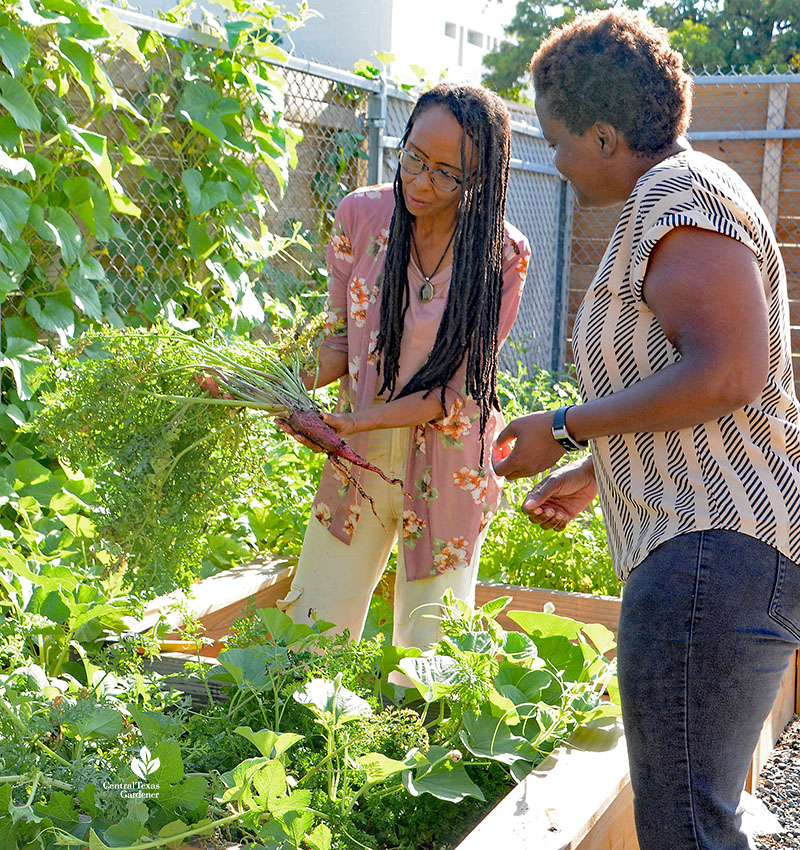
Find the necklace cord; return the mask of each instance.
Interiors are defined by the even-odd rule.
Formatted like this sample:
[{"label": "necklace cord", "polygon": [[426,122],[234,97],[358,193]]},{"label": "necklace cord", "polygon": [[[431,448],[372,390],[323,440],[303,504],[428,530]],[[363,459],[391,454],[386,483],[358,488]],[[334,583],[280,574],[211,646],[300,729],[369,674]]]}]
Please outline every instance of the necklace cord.
[{"label": "necklace cord", "polygon": [[418,265],[423,278],[428,283],[430,283],[431,279],[438,271],[454,239],[457,228],[454,228],[443,252],[433,271],[430,275],[426,275],[422,267],[420,255],[414,235],[413,226],[410,230],[412,243],[414,248]]}]

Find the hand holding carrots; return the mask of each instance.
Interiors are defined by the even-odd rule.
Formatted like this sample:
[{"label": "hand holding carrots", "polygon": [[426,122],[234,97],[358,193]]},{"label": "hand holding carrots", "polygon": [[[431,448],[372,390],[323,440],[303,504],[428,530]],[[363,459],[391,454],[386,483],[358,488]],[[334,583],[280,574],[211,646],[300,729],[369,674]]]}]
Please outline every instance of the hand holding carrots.
[{"label": "hand holding carrots", "polygon": [[[354,415],[349,413],[334,414],[330,413],[322,413],[322,419],[340,438],[356,432],[356,419]],[[294,430],[286,419],[277,419],[276,424],[286,433],[305,446],[316,452],[328,450],[310,439],[305,435]]]},{"label": "hand holding carrots", "polygon": [[[195,373],[194,378],[197,383],[201,388],[209,393],[213,398],[221,398],[233,400],[234,396],[229,393],[223,393],[220,388],[216,380],[210,375],[204,375],[199,373]],[[230,416],[234,416],[242,408],[234,409],[233,407],[230,411]]]}]

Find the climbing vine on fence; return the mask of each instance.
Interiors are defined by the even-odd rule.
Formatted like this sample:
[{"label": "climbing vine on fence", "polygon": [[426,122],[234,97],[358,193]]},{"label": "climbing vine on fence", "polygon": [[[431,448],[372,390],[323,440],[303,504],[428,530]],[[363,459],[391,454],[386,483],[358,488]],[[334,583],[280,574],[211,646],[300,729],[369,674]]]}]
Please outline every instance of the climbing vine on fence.
[{"label": "climbing vine on fence", "polygon": [[[36,567],[42,559],[87,564],[93,556],[91,524],[76,522],[73,511],[91,494],[78,471],[63,471],[34,436],[19,429],[37,410],[38,368],[50,344],[64,344],[93,324],[140,325],[161,318],[186,329],[211,321],[240,334],[265,321],[265,311],[276,308],[258,281],[268,275],[268,263],[297,238],[272,234],[263,222],[273,200],[266,194],[261,177],[268,170],[282,191],[301,135],[284,120],[283,78],[273,62],[283,58],[277,27],[300,24],[304,11],[289,16],[274,5],[224,1],[228,14],[224,23],[207,13],[201,45],[127,27],[111,9],[87,6],[75,0],[0,0],[0,370],[0,564],[21,555]],[[188,2],[171,11],[168,23],[189,26]]]}]

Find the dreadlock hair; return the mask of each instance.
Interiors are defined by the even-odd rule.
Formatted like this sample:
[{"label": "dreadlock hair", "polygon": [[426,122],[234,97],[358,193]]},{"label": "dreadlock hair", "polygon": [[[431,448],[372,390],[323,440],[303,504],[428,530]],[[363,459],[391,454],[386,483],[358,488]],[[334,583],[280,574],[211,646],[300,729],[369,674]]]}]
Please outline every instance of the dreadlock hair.
[{"label": "dreadlock hair", "polygon": [[[420,391],[440,390],[442,406],[446,415],[445,387],[467,356],[466,391],[477,402],[480,412],[480,433],[482,438],[492,408],[500,409],[496,393],[499,315],[502,292],[504,218],[510,153],[510,120],[506,107],[497,95],[481,87],[470,85],[439,84],[421,96],[414,107],[401,140],[403,146],[422,112],[436,105],[446,108],[462,126],[461,167],[465,177],[454,236],[452,274],[446,307],[429,358],[397,394],[398,398]],[[380,391],[394,397],[405,316],[409,303],[408,267],[410,259],[413,217],[404,203],[399,165],[394,180],[395,208],[390,227],[384,273],[377,351],[383,376]],[[473,145],[471,162],[467,161],[467,136]]]}]

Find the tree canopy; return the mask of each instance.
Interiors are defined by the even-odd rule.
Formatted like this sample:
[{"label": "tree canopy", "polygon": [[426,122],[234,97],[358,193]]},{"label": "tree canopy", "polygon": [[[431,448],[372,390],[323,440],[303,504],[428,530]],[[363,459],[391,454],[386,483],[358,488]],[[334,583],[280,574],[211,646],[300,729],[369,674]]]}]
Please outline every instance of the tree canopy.
[{"label": "tree canopy", "polygon": [[[682,53],[689,68],[698,71],[704,68],[742,71],[762,68],[800,70],[800,17],[797,13],[797,0],[682,0],[654,4],[645,0],[629,0],[628,7],[636,9],[645,8],[650,19],[669,30],[671,44]],[[527,66],[532,55],[551,28],[569,22],[583,12],[614,7],[615,3],[598,0],[567,0],[559,6],[533,0],[519,0],[514,17],[506,29],[509,40],[483,59],[488,72],[483,76],[486,85],[506,97],[517,99],[527,83]]]}]

